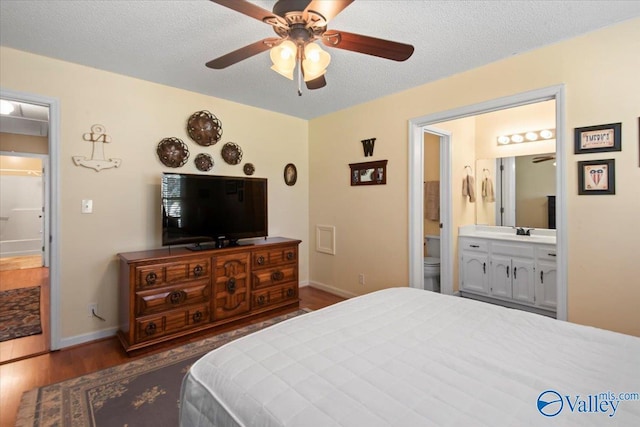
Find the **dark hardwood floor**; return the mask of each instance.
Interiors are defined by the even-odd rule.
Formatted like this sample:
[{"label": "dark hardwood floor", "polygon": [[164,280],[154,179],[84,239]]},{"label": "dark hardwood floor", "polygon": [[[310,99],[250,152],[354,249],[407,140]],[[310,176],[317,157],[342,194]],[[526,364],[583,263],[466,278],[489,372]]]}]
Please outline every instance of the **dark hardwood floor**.
[{"label": "dark hardwood floor", "polygon": [[[193,341],[252,323],[248,321],[240,321],[206,334],[165,344],[150,350],[129,357],[124,351],[115,337],[88,343],[5,364],[0,365],[0,427],[14,426],[22,393],[31,389],[55,383],[120,364],[157,352]],[[316,310],[344,300],[344,298],[310,287],[301,287],[300,292],[300,307]],[[281,314],[286,311],[282,311],[264,316],[255,321]]]}]

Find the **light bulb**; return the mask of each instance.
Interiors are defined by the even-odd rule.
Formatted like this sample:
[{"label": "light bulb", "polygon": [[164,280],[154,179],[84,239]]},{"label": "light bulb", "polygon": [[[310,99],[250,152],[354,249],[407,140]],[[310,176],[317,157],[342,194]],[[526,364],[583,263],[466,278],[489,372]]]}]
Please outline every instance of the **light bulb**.
[{"label": "light bulb", "polygon": [[520,143],[524,141],[524,140],[523,136],[519,134],[516,134],[511,136],[511,140],[516,143]]},{"label": "light bulb", "polygon": [[6,100],[2,99],[1,101],[0,99],[0,114],[6,115],[10,114],[14,111],[14,107],[12,103]]},{"label": "light bulb", "polygon": [[528,141],[535,141],[537,138],[538,140],[538,135],[534,132],[527,132],[525,136]]},{"label": "light bulb", "polygon": [[309,81],[319,77],[325,74],[327,66],[329,65],[331,58],[329,54],[323,50],[316,43],[310,43],[305,46],[304,53],[304,57],[302,64],[304,75],[304,80]]},{"label": "light bulb", "polygon": [[545,139],[549,139],[552,138],[553,134],[554,133],[550,130],[543,130],[541,131],[540,132],[540,136]]},{"label": "light bulb", "polygon": [[498,143],[501,144],[508,144],[510,141],[509,137],[503,135],[498,138]]}]

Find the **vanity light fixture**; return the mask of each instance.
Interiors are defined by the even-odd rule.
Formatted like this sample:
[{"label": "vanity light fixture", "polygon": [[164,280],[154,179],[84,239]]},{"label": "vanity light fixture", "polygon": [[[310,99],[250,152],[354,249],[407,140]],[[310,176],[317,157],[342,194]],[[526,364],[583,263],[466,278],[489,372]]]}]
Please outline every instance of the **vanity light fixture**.
[{"label": "vanity light fixture", "polygon": [[555,138],[555,129],[542,129],[544,130],[530,131],[524,132],[507,135],[502,135],[497,138],[498,145],[503,145],[516,144],[526,142],[531,142],[549,140]]}]

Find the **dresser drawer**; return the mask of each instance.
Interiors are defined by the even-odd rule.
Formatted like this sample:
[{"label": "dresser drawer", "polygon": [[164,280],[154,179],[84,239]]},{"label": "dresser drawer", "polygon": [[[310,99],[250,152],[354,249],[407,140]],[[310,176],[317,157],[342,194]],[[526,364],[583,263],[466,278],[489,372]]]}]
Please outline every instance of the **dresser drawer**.
[{"label": "dresser drawer", "polygon": [[510,256],[515,257],[534,258],[534,246],[530,244],[511,244],[493,243],[491,250],[492,254],[496,254]]},{"label": "dresser drawer", "polygon": [[252,309],[257,309],[280,303],[289,300],[296,300],[298,297],[298,289],[295,283],[289,283],[289,284],[257,291],[252,293]]},{"label": "dresser drawer", "polygon": [[459,238],[459,249],[468,251],[470,250],[475,251],[488,252],[489,245],[487,241],[483,239],[463,238]]},{"label": "dresser drawer", "polygon": [[296,265],[286,265],[267,269],[257,270],[252,272],[252,289],[259,289],[282,284],[288,282],[297,282],[297,270]]},{"label": "dresser drawer", "polygon": [[136,289],[147,289],[160,287],[172,284],[181,281],[196,280],[209,277],[210,273],[210,260],[207,258],[195,258],[178,262],[160,264],[146,265],[135,267],[135,277]]},{"label": "dresser drawer", "polygon": [[277,265],[297,262],[298,258],[298,250],[297,246],[289,246],[289,247],[269,249],[266,250],[256,251],[252,253],[252,268],[255,269],[266,268]]},{"label": "dresser drawer", "polygon": [[540,246],[536,248],[536,255],[538,259],[542,259],[556,261],[557,257],[557,248],[554,246]]},{"label": "dresser drawer", "polygon": [[139,316],[156,313],[173,309],[190,304],[205,302],[209,301],[209,279],[204,279],[199,281],[186,283],[182,286],[169,287],[157,290],[141,291],[136,293],[136,315]]},{"label": "dresser drawer", "polygon": [[143,319],[136,319],[136,341],[138,342],[155,339],[162,336],[171,334],[189,328],[191,328],[198,324],[206,324],[209,320],[209,310],[207,305],[202,305],[183,310],[176,310],[164,313],[156,316],[146,317]]}]

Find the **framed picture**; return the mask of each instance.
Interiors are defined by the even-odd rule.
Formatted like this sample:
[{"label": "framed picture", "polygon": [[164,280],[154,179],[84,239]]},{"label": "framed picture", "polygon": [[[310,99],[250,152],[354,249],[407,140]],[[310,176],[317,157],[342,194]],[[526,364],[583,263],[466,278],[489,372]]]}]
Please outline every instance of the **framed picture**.
[{"label": "framed picture", "polygon": [[296,166],[292,163],[290,163],[285,166],[283,176],[284,174],[284,180],[287,186],[294,186],[297,180],[297,170]]},{"label": "framed picture", "polygon": [[621,123],[608,124],[595,126],[576,128],[574,129],[575,149],[575,154],[580,154],[594,152],[598,152],[621,151]]},{"label": "framed picture", "polygon": [[607,159],[605,160],[582,161],[578,162],[578,195],[591,195],[602,194],[611,195],[615,194],[615,159]]},{"label": "framed picture", "polygon": [[351,186],[368,185],[382,185],[386,184],[386,174],[387,160],[380,160],[371,162],[355,163],[349,164],[350,170],[350,180]]}]

